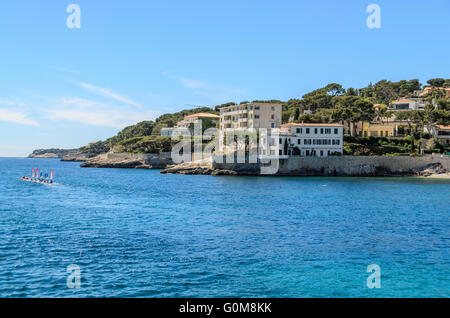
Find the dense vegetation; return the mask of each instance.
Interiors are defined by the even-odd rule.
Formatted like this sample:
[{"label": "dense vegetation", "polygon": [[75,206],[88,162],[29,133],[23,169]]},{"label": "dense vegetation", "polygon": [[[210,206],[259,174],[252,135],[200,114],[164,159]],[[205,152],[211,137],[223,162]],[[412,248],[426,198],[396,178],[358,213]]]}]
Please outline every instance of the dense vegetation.
[{"label": "dense vegetation", "polygon": [[[160,137],[161,128],[166,127],[173,127],[177,122],[181,120],[187,115],[203,112],[214,113],[219,113],[211,108],[206,107],[194,108],[196,109],[184,110],[173,114],[167,113],[159,117],[154,121],[144,121],[131,126],[126,127],[115,136],[103,141],[98,141],[80,148],[83,153],[94,154],[98,154],[107,152],[113,150],[117,152],[146,152],[153,153],[158,150],[163,151],[169,151],[168,144],[170,147],[170,138],[166,137],[158,138],[155,137]],[[204,128],[212,125],[206,120]],[[153,137],[151,138],[139,138],[141,137]]]},{"label": "dense vegetation", "polygon": [[78,149],[64,149],[52,148],[50,149],[38,149],[33,151],[32,154],[35,155],[52,154],[56,154],[61,156],[65,155],[69,153],[78,151]]},{"label": "dense vegetation", "polygon": [[[252,102],[282,103],[282,122],[315,122],[319,123],[338,122],[345,124],[351,135],[355,136],[355,123],[362,121],[383,120],[394,116],[393,112],[388,111],[388,106],[393,100],[403,97],[410,98],[415,97],[415,92],[423,88],[418,79],[395,81],[382,80],[359,89],[350,87],[346,89],[338,83],[332,83],[303,95],[301,99],[291,99],[287,101],[271,100],[256,100]],[[430,93],[422,97],[428,101],[434,100],[436,107],[428,105],[424,111],[409,110],[394,113],[398,120],[404,120],[410,131],[415,133],[406,140],[395,141],[384,138],[368,138],[345,139],[345,153],[361,154],[414,153],[417,149],[421,136],[417,137],[417,132],[425,125],[433,123],[446,125],[450,123],[450,100],[446,98],[445,93],[441,88],[450,87],[450,79],[435,78],[427,81],[427,84],[433,88]],[[169,151],[173,143],[169,137],[160,137],[161,127],[173,127],[187,115],[200,112],[205,112],[218,114],[220,108],[236,104],[234,101],[211,107],[201,107],[182,111],[172,114],[168,113],[159,117],[154,121],[144,121],[132,126],[126,127],[115,136],[103,141],[99,141],[80,148],[81,152],[92,154],[104,153],[112,150],[118,152],[150,152]],[[445,150],[445,145],[437,145],[437,149]],[[203,129],[210,127],[211,123],[205,122]],[[376,110],[373,104],[380,104]]]}]

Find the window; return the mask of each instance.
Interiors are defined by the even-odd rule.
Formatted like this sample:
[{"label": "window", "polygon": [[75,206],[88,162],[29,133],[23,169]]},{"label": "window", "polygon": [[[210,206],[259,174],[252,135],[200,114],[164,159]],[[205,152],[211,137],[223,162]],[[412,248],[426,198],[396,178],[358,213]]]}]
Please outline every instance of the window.
[{"label": "window", "polygon": [[320,130],[321,135],[322,134],[324,133],[324,129],[322,127]]},{"label": "window", "polygon": [[318,133],[318,129],[316,127],[314,130],[315,135],[316,134]]},{"label": "window", "polygon": [[309,156],[310,155],[310,151],[308,150],[306,150],[306,156]]},{"label": "window", "polygon": [[326,128],[325,130],[325,134],[331,134],[331,128]]},{"label": "window", "polygon": [[297,141],[300,146],[301,143],[301,139],[298,139]]},{"label": "window", "polygon": [[320,151],[320,156],[323,156],[324,152],[323,154],[323,150]]},{"label": "window", "polygon": [[334,130],[334,134],[338,134],[338,129],[336,127]]},{"label": "window", "polygon": [[279,138],[279,143],[282,144],[282,138]]},{"label": "window", "polygon": [[380,136],[383,137],[383,131],[380,131]]},{"label": "window", "polygon": [[279,153],[280,156],[281,154],[282,156],[283,152],[280,148]]},{"label": "window", "polygon": [[274,119],[274,115],[272,113],[271,118],[272,119]]},{"label": "window", "polygon": [[271,128],[275,128],[275,124],[273,123],[271,123]]},{"label": "window", "polygon": [[261,108],[259,106],[255,106],[255,110],[259,110]]},{"label": "window", "polygon": [[297,134],[301,133],[300,132],[300,128],[297,128],[296,131]]},{"label": "window", "polygon": [[328,155],[329,157],[331,153],[329,149],[327,153]]},{"label": "window", "polygon": [[259,119],[259,115],[257,114],[255,114],[254,117],[255,119]]},{"label": "window", "polygon": [[306,134],[309,134],[310,132],[310,128],[306,128]]},{"label": "window", "polygon": [[273,111],[275,111],[275,107],[272,106],[271,109]]}]

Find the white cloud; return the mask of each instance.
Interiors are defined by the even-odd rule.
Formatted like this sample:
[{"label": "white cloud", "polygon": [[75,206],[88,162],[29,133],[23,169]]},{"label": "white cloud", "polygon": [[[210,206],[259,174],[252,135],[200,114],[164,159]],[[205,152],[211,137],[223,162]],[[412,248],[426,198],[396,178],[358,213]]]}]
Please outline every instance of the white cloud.
[{"label": "white cloud", "polygon": [[181,84],[186,88],[190,89],[195,94],[202,97],[207,99],[211,103],[220,103],[226,101],[230,101],[242,99],[246,93],[246,89],[241,88],[237,88],[227,84],[213,83],[188,77],[173,75],[173,72],[163,72],[163,76],[164,75],[173,80]]},{"label": "white cloud", "polygon": [[204,88],[206,84],[201,81],[195,79],[183,77],[173,77],[173,79],[177,81],[187,88],[193,89],[197,89]]},{"label": "white cloud", "polygon": [[89,110],[89,111],[78,109],[53,109],[48,111],[47,109],[48,117],[53,120],[64,120],[96,126],[102,126],[118,128],[123,128],[126,126],[135,124],[140,121],[154,119],[156,113],[151,111],[145,112],[134,112],[118,110],[110,110],[106,109],[102,110]]},{"label": "white cloud", "polygon": [[20,112],[13,110],[4,109],[0,109],[0,121],[15,123],[24,125],[35,126],[40,126],[39,123],[27,117],[27,115],[21,112]]},{"label": "white cloud", "polygon": [[0,105],[15,106],[17,106],[22,107],[26,105],[22,102],[14,101],[12,100],[0,99]]},{"label": "white cloud", "polygon": [[76,97],[61,97],[61,102],[63,107],[67,107],[74,106],[82,108],[92,108],[102,104],[100,103],[85,99]]},{"label": "white cloud", "polygon": [[79,86],[89,90],[90,91],[98,95],[115,100],[116,101],[129,105],[138,107],[142,106],[138,103],[130,99],[113,92],[108,89],[104,88],[97,87],[93,85],[86,83],[78,83]]},{"label": "white cloud", "polygon": [[75,97],[61,97],[58,101],[54,102],[54,107],[50,108],[46,110],[47,117],[52,120],[57,121],[61,120],[66,121],[77,122],[88,125],[121,128],[130,125],[135,124],[140,121],[147,120],[151,120],[155,118],[158,112],[135,110],[131,107],[127,106],[120,106],[108,103],[100,103],[96,101]]}]

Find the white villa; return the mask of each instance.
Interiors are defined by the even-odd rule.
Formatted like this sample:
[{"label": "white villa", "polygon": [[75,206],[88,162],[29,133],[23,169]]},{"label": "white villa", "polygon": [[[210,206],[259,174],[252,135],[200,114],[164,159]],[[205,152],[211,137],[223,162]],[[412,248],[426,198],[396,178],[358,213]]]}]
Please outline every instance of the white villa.
[{"label": "white villa", "polygon": [[280,156],[310,156],[325,157],[336,154],[343,154],[343,125],[331,123],[330,124],[312,123],[289,123],[287,124],[281,125],[280,131],[278,152]]},{"label": "white villa", "polygon": [[327,157],[333,155],[343,155],[343,133],[344,129],[343,125],[337,124],[303,123],[290,123],[281,125],[280,129],[274,130],[272,135],[268,137],[267,141],[263,136],[260,155],[264,157],[275,157],[283,159],[292,156],[315,157]]}]

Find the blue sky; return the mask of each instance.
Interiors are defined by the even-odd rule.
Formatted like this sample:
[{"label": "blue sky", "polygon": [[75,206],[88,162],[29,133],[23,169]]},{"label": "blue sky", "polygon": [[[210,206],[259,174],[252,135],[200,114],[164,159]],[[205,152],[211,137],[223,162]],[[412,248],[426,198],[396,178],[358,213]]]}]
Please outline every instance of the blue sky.
[{"label": "blue sky", "polygon": [[[125,126],[143,120],[155,119],[158,115],[200,105],[211,106],[231,101],[298,98],[307,92],[332,82],[338,82],[345,86],[360,87],[382,79],[396,80],[418,78],[423,82],[432,77],[449,77],[450,27],[450,0],[373,0],[369,1],[347,0],[283,0],[275,1],[253,0],[201,1],[95,0],[1,1],[0,8],[0,137],[0,156],[25,156],[34,149],[54,147],[66,148],[77,147],[112,136]],[[368,4],[377,3],[381,9],[381,29],[369,29],[366,24]],[[81,29],[68,29],[66,8],[73,2],[81,7]]]}]

